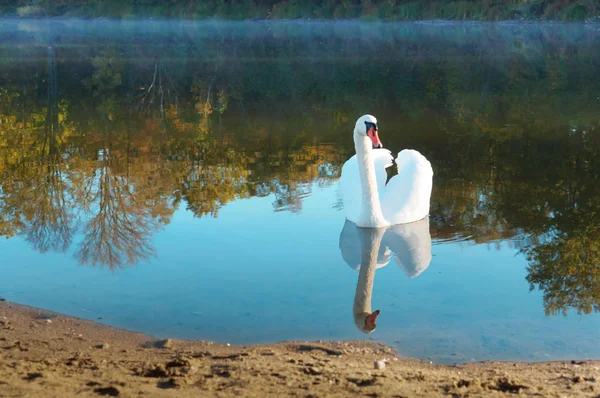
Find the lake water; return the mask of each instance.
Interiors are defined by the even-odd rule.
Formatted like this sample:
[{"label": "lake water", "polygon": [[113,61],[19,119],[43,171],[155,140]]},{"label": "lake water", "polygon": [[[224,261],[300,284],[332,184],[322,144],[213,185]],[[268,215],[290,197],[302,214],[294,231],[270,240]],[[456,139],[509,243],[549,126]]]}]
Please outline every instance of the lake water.
[{"label": "lake water", "polygon": [[[448,363],[475,360],[544,360],[600,357],[600,74],[600,26],[571,24],[504,24],[256,22],[137,22],[0,20],[0,296],[13,301],[159,336],[233,343],[260,343],[287,340],[375,339],[395,347],[403,355]],[[435,172],[430,219],[406,229],[432,261],[414,266],[406,258],[411,243],[403,234],[386,233],[372,292],[373,309],[381,309],[376,331],[366,336],[354,325],[353,310],[362,247],[357,230],[346,227],[338,184],[342,164],[353,154],[352,130],[356,119],[365,112],[378,116],[382,143],[394,152],[404,148],[416,148],[431,161]]]}]

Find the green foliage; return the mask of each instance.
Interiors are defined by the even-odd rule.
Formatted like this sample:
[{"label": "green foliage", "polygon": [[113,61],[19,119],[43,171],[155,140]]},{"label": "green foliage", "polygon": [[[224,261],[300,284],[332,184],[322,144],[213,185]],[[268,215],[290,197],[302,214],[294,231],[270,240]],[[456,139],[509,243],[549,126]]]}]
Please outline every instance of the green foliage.
[{"label": "green foliage", "polygon": [[530,283],[533,290],[536,286],[544,292],[544,303],[547,314],[562,313],[566,315],[569,309],[575,309],[579,314],[583,313],[600,312],[600,225],[595,213],[583,215],[578,224],[571,224],[569,233],[560,231],[549,241],[527,249],[526,253],[530,262],[527,279]]}]

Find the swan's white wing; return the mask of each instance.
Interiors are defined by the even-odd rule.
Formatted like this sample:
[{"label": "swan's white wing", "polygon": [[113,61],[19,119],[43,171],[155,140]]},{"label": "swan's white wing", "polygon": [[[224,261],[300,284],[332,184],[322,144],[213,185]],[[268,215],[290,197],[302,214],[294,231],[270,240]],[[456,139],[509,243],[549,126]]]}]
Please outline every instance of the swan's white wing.
[{"label": "swan's white wing", "polygon": [[373,149],[373,155],[376,173],[376,177],[379,191],[385,187],[387,180],[387,173],[386,169],[393,165],[393,157],[391,151],[384,149]]},{"label": "swan's white wing", "polygon": [[430,162],[422,155],[418,151],[412,150],[403,150],[398,155],[396,161],[398,169],[398,175],[394,176],[380,193],[380,198],[381,206],[384,217],[391,225],[407,223],[413,222],[425,218],[429,213],[431,192],[432,188],[433,171]]},{"label": "swan's white wing", "polygon": [[[355,154],[343,165],[340,180],[340,188],[344,209],[344,213],[346,218],[353,221],[357,220],[360,216],[362,199],[362,191],[357,158]],[[373,150],[373,160],[375,165],[377,185],[380,192],[385,188],[387,177],[386,168],[393,164],[393,158],[391,152],[386,149]]]},{"label": "swan's white wing", "polygon": [[356,155],[354,155],[343,165],[340,180],[340,191],[343,203],[344,212],[346,219],[355,220],[359,217],[361,209],[361,188]]},{"label": "swan's white wing", "polygon": [[[393,157],[390,150],[384,149],[377,149],[372,152],[373,161],[375,165],[377,185],[380,190],[386,185],[387,177],[386,168],[390,167],[393,163]],[[354,155],[342,166],[342,174],[340,180],[346,182],[351,183],[358,192],[361,192],[360,180],[356,155]]]}]

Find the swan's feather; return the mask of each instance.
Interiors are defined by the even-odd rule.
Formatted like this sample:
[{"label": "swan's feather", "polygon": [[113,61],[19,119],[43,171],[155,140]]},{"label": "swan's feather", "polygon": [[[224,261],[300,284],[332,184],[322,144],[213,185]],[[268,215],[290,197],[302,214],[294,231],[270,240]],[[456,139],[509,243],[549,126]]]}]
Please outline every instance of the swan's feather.
[{"label": "swan's feather", "polygon": [[398,155],[396,162],[398,169],[398,174],[391,178],[384,190],[380,191],[380,201],[383,214],[385,219],[392,225],[413,222],[421,219],[425,217],[429,214],[430,202],[432,187],[433,171],[430,162],[422,155],[418,151],[412,150],[403,150]]},{"label": "swan's feather", "polygon": [[[416,150],[404,150],[399,153],[396,162],[398,170],[398,174],[391,178],[386,185],[387,175],[386,168],[393,164],[393,159],[390,151],[382,149],[373,150],[373,161],[375,165],[376,179],[379,193],[379,197],[383,215],[388,225],[393,225],[413,222],[426,217],[429,213],[432,186],[433,172],[430,162]],[[352,221],[358,220],[361,212],[362,190],[358,165],[357,156],[353,155],[343,166],[340,181],[340,187],[346,218]]]}]

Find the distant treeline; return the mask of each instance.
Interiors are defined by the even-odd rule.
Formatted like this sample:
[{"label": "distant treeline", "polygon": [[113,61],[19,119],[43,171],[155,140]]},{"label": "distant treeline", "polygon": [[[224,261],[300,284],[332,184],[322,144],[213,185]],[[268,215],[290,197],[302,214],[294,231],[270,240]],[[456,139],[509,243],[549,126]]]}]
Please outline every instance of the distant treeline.
[{"label": "distant treeline", "polygon": [[0,0],[0,14],[12,16],[29,17],[59,16],[74,17],[138,18],[142,17],[198,19],[204,18],[243,19],[295,19],[299,18],[326,19],[408,20],[429,20],[434,19],[457,20],[549,20],[576,21],[597,20],[600,15],[600,0],[428,0],[424,1],[406,0]]}]

